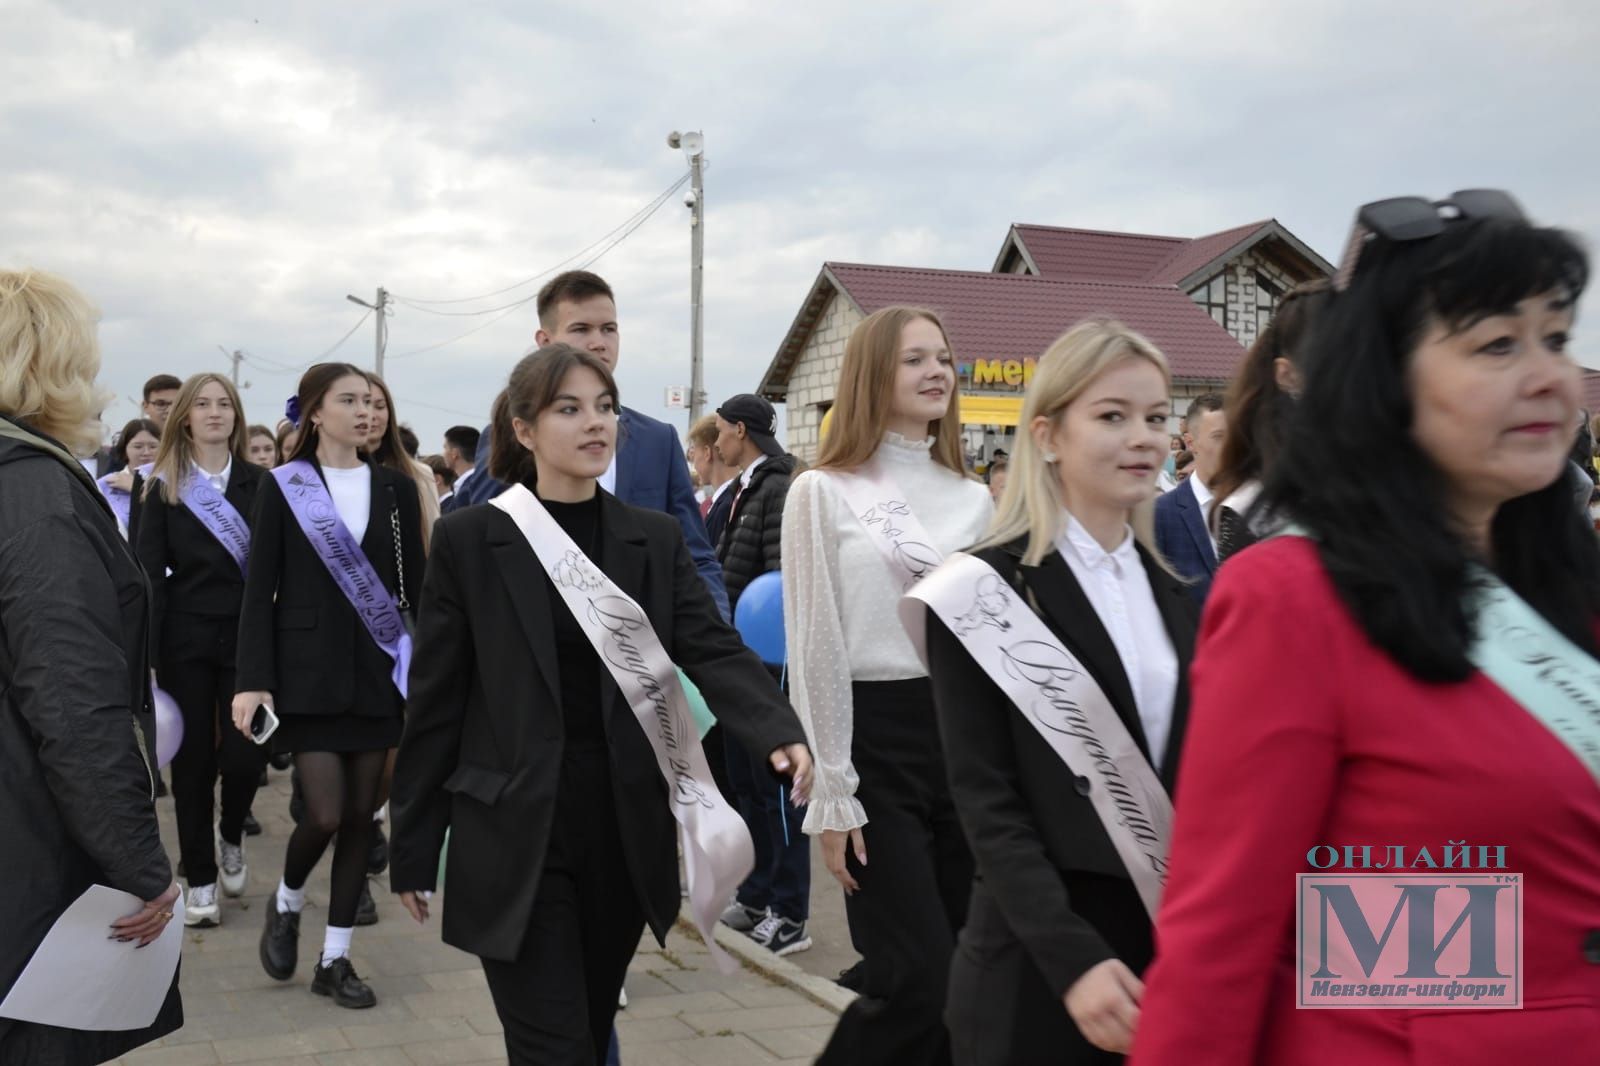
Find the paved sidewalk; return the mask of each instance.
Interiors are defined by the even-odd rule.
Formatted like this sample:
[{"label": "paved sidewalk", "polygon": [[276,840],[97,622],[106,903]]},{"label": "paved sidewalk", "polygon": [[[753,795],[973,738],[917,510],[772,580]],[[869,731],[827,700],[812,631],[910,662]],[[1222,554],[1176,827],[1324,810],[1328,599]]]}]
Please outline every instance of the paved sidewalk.
[{"label": "paved sidewalk", "polygon": [[[327,897],[326,858],[309,883],[299,973],[287,984],[267,978],[256,958],[265,897],[277,884],[290,823],[287,814],[288,774],[272,772],[272,785],[258,795],[255,811],[266,832],[246,842],[252,877],[244,898],[222,900],[223,924],[217,929],[187,931],[181,983],[187,1025],[167,1039],[114,1061],[129,1066],[202,1066],[214,1063],[254,1063],[258,1066],[423,1066],[505,1062],[501,1031],[476,958],[440,943],[436,918],[424,929],[410,920],[383,883],[377,897],[382,921],[374,927],[356,929],[352,956],[358,971],[374,987],[379,1005],[363,1012],[344,1010],[309,992],[312,960],[321,943]],[[625,1066],[739,1066],[774,1063],[810,1063],[831,1032],[837,1016],[814,997],[748,967],[727,977],[717,971],[698,937],[678,929],[662,951],[647,934],[632,965],[627,985],[630,1006],[617,1016]],[[171,799],[158,800],[164,840],[176,855]],[[747,958],[786,964],[751,945]]]}]

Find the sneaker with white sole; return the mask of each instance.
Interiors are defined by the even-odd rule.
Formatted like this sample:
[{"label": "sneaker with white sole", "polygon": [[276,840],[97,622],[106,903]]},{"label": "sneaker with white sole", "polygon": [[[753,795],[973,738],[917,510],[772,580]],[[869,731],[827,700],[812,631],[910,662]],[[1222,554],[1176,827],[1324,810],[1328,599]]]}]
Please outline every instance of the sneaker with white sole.
[{"label": "sneaker with white sole", "polygon": [[776,914],[769,914],[750,934],[752,940],[779,956],[806,950],[813,946],[805,922],[786,919]]},{"label": "sneaker with white sole", "polygon": [[236,898],[242,894],[246,886],[248,875],[248,867],[245,861],[243,843],[237,845],[222,841],[220,847],[220,882],[223,893],[229,897]]},{"label": "sneaker with white sole", "polygon": [[626,1009],[628,1005],[628,999],[625,987],[620,989],[619,990],[619,998],[618,1003],[619,1009]]},{"label": "sneaker with white sole", "polygon": [[734,931],[749,934],[770,915],[768,911],[743,905],[736,900],[725,909],[720,918],[721,923]]},{"label": "sneaker with white sole", "polygon": [[217,900],[217,887],[215,883],[209,885],[191,886],[186,894],[185,903],[184,924],[189,927],[206,928],[215,927],[220,924],[220,910]]}]

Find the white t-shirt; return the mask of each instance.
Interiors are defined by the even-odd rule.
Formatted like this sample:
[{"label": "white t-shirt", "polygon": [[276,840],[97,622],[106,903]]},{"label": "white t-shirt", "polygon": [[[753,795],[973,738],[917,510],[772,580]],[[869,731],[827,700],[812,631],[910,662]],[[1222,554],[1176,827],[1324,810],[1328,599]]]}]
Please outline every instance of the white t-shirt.
[{"label": "white t-shirt", "polygon": [[366,465],[354,468],[346,469],[323,467],[322,471],[338,515],[358,543],[363,539],[368,525],[371,501],[371,472]]}]

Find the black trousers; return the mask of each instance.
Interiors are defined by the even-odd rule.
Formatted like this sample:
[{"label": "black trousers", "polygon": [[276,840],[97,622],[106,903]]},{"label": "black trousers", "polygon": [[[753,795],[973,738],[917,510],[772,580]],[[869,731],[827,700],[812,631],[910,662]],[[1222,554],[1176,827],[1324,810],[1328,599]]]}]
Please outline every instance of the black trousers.
[{"label": "black trousers", "polygon": [[818,1063],[822,1066],[937,1066],[950,1062],[949,1042],[942,1017],[955,938],[964,923],[974,868],[949,792],[929,682],[924,678],[890,682],[858,682],[852,685],[854,705],[853,761],[860,779],[857,795],[869,820],[863,831],[868,863],[863,867],[847,849],[847,865],[861,889],[845,900],[850,933],[866,960],[862,994],[844,1013]]},{"label": "black trousers", "polygon": [[628,870],[614,804],[607,748],[602,744],[568,749],[565,755],[551,837],[526,935],[517,958],[511,962],[481,959],[489,989],[505,1031],[508,1059],[511,1066],[599,1066],[604,1063],[623,981],[646,922]]},{"label": "black trousers", "polygon": [[180,707],[183,723],[183,740],[170,766],[181,862],[190,886],[215,884],[218,875],[213,826],[216,815],[216,785],[221,777],[220,835],[232,845],[242,841],[242,821],[250,809],[269,754],[265,747],[253,743],[231,724],[231,703],[234,693],[237,618],[208,618],[170,613],[164,620],[162,656],[158,664],[158,682]]}]

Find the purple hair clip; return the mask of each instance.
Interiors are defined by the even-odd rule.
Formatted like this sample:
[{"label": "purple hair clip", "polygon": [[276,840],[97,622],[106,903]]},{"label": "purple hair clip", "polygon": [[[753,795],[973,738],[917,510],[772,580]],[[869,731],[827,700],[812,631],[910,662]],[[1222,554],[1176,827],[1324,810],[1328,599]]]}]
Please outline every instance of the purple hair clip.
[{"label": "purple hair clip", "polygon": [[287,400],[284,411],[286,417],[297,430],[300,427],[301,419],[301,411],[297,395],[292,395]]}]

